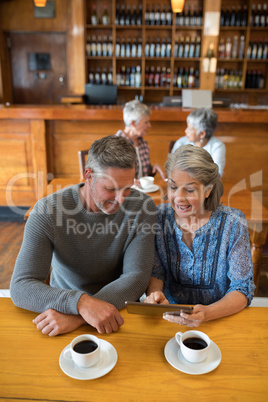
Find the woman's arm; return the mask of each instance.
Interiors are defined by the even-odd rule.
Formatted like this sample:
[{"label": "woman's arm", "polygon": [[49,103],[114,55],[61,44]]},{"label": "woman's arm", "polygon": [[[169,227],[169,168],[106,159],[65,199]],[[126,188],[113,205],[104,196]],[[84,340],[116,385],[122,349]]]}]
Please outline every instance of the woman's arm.
[{"label": "woman's arm", "polygon": [[199,304],[194,306],[193,314],[189,315],[182,312],[180,316],[173,316],[166,313],[163,318],[168,321],[191,327],[195,327],[199,326],[203,322],[204,322],[216,319],[235,314],[244,309],[247,305],[248,300],[244,294],[237,291],[233,291],[226,294],[223,298],[218,301],[207,306]]},{"label": "woman's arm", "polygon": [[147,297],[144,301],[145,303],[162,304],[169,304],[168,300],[165,297],[164,293],[162,292],[164,284],[163,281],[153,277],[151,277],[149,285],[147,291],[146,290]]}]

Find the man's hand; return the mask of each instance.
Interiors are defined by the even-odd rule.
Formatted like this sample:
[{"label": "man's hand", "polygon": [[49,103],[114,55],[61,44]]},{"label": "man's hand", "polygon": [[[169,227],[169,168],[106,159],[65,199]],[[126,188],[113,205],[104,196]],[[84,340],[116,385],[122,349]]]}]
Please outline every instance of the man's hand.
[{"label": "man's hand", "polygon": [[80,298],[78,302],[77,308],[79,313],[87,323],[96,328],[99,333],[110,333],[118,330],[120,326],[124,323],[123,317],[122,317],[117,309],[111,304],[101,300],[97,299],[86,294],[83,294]]},{"label": "man's hand", "polygon": [[157,291],[150,293],[150,295],[148,295],[144,301],[145,303],[160,304],[169,304],[168,300],[165,297],[164,293],[161,291]]},{"label": "man's hand", "polygon": [[49,309],[37,316],[33,321],[37,328],[37,329],[42,331],[42,333],[51,336],[55,336],[61,334],[67,333],[73,331],[85,323],[84,319],[78,315],[69,315],[58,312],[52,309]]}]

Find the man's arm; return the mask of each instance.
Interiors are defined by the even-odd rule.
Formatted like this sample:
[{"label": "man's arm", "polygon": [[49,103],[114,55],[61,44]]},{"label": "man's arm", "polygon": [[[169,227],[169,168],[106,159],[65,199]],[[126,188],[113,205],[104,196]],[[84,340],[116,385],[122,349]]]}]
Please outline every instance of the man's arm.
[{"label": "man's arm", "polygon": [[[154,232],[156,228],[156,208],[153,201],[147,199],[146,207],[144,212],[141,212],[139,218],[135,221],[135,225],[131,229],[134,233],[128,237],[132,237],[127,246],[124,254],[123,263],[123,268],[122,273],[119,278],[110,283],[105,286],[97,293],[93,296],[98,298],[114,305],[119,309],[124,308],[126,300],[136,301],[145,291],[149,283],[151,275],[154,256]],[[150,212],[146,213],[146,208]]]}]

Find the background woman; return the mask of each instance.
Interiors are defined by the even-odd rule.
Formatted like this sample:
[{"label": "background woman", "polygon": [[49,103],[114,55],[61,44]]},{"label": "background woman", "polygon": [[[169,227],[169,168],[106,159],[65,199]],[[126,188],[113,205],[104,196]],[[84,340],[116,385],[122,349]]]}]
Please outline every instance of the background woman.
[{"label": "background woman", "polygon": [[226,149],[224,144],[219,140],[212,135],[216,129],[218,116],[212,109],[208,108],[201,108],[194,111],[188,115],[187,120],[187,127],[185,131],[186,135],[178,140],[174,145],[172,152],[173,152],[182,145],[191,144],[204,149],[208,151],[219,168],[219,173],[222,178],[225,163],[225,159]]},{"label": "background woman", "polygon": [[136,179],[139,179],[140,177],[154,175],[158,171],[162,179],[165,180],[165,177],[160,165],[156,163],[153,167],[150,162],[150,152],[148,144],[144,137],[151,126],[150,121],[150,116],[151,112],[148,107],[137,100],[133,100],[125,104],[123,111],[123,118],[125,126],[124,131],[120,130],[115,134],[118,136],[122,136],[129,140],[134,146],[136,150],[137,156],[137,162],[135,176]]},{"label": "background woman", "polygon": [[173,303],[194,304],[193,315],[182,314],[178,317],[167,315],[164,318],[182,325],[197,326],[202,322],[237,313],[249,305],[253,297],[254,290],[252,262],[247,224],[244,214],[239,210],[220,205],[219,201],[223,193],[223,187],[218,174],[218,167],[208,152],[203,149],[189,145],[183,145],[169,156],[165,165],[168,181],[167,196],[170,203],[158,205],[158,229],[155,242],[155,258],[152,276],[147,292],[145,302],[165,304]]}]

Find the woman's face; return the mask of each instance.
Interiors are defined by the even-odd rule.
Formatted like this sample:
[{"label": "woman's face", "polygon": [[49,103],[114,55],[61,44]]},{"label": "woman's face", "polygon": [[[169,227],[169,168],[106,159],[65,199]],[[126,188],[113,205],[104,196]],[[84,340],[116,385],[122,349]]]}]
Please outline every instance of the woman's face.
[{"label": "woman's face", "polygon": [[175,212],[175,214],[179,219],[186,218],[194,217],[199,218],[204,212],[204,200],[208,197],[210,193],[212,188],[206,189],[204,185],[199,180],[193,178],[185,171],[174,169],[168,179],[168,189],[167,193],[169,201],[171,205]]},{"label": "woman's face", "polygon": [[197,133],[197,129],[194,128],[191,124],[192,123],[187,123],[187,127],[185,131],[187,138],[188,141],[191,142],[195,142],[193,143],[200,141],[200,133]]},{"label": "woman's face", "polygon": [[142,137],[146,135],[149,128],[150,130],[151,126],[150,121],[150,116],[148,115],[146,115],[142,117],[140,121],[136,124],[133,121],[131,125],[133,131],[137,137]]}]

